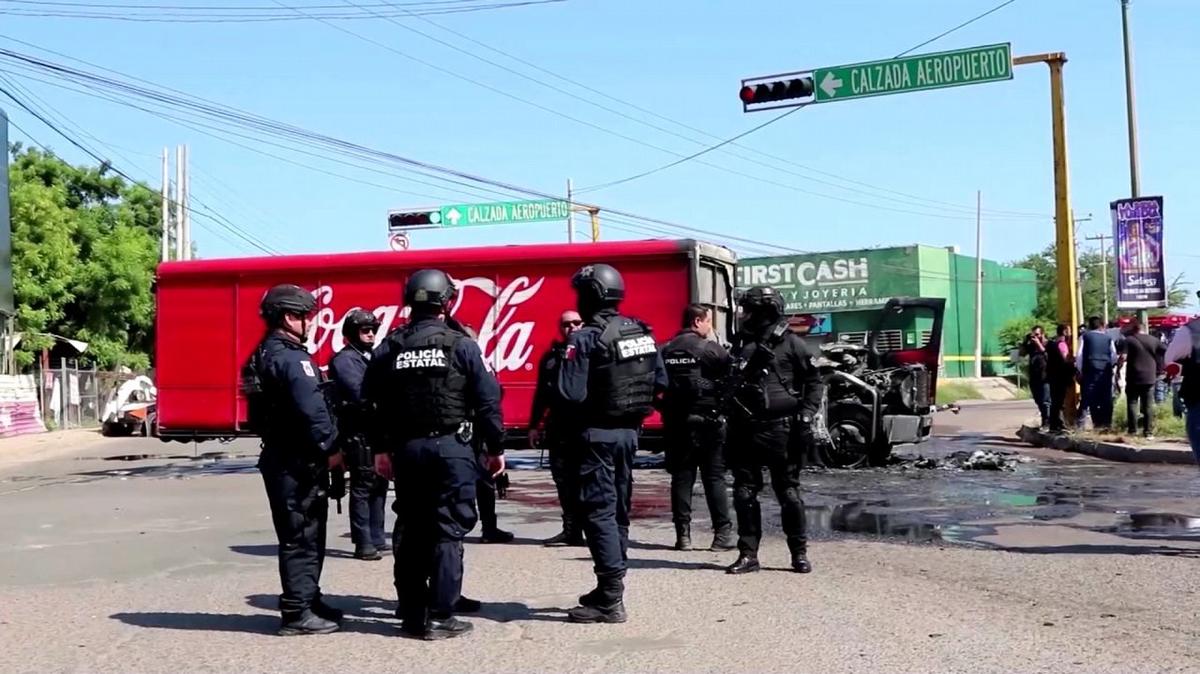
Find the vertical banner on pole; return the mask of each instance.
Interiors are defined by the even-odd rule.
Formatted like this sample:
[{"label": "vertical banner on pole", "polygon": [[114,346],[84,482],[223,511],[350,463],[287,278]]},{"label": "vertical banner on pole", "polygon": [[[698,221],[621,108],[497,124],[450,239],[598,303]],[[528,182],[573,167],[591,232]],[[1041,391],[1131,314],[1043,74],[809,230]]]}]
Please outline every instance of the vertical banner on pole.
[{"label": "vertical banner on pole", "polygon": [[1164,308],[1168,306],[1163,249],[1163,198],[1159,196],[1115,200],[1110,203],[1113,226],[1114,253],[1116,266],[1117,304],[1118,309],[1139,309]]}]

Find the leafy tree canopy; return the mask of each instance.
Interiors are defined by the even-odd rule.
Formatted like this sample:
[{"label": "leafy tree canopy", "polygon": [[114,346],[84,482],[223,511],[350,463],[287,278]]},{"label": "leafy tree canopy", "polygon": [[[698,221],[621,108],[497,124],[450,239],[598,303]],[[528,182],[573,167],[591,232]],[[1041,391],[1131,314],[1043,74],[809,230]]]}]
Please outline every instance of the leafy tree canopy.
[{"label": "leafy tree canopy", "polygon": [[150,289],[158,257],[161,224],[160,197],[145,185],[128,183],[105,163],[98,166],[74,166],[45,151],[15,143],[10,148],[10,170],[14,292],[17,308],[17,330],[25,334],[16,356],[20,365],[29,366],[38,351],[52,344],[51,333],[89,343],[83,358],[105,369],[126,365],[134,370],[149,367],[153,344],[154,299]]}]

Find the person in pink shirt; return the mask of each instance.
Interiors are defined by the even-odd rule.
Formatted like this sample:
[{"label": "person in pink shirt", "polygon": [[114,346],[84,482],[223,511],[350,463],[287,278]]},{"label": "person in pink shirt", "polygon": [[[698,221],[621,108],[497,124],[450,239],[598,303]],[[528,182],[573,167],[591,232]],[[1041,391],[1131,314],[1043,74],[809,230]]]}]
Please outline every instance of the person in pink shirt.
[{"label": "person in pink shirt", "polygon": [[1050,404],[1049,425],[1050,431],[1059,432],[1065,428],[1062,414],[1068,390],[1074,384],[1076,369],[1074,361],[1071,357],[1071,328],[1064,324],[1058,324],[1056,331],[1056,337],[1045,345],[1046,361],[1046,377],[1050,390]]}]

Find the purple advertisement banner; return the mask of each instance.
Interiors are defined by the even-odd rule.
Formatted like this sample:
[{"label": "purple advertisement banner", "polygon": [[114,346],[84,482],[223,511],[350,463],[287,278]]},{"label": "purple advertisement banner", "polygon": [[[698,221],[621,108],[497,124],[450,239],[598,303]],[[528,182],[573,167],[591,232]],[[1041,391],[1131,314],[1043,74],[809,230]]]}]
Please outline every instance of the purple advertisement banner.
[{"label": "purple advertisement banner", "polygon": [[1113,222],[1114,253],[1116,265],[1117,305],[1118,309],[1141,309],[1167,307],[1167,290],[1164,265],[1163,244],[1163,197],[1155,196],[1119,200],[1111,202],[1110,206]]}]

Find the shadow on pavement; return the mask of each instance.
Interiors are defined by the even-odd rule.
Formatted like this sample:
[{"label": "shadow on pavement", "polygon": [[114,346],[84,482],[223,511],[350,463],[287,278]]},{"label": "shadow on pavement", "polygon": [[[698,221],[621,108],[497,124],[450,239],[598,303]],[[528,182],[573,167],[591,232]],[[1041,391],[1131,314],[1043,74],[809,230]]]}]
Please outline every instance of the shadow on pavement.
[{"label": "shadow on pavement", "polygon": [[279,628],[280,622],[278,615],[262,615],[191,613],[144,612],[146,613],[115,613],[110,618],[136,627],[182,630],[255,633],[260,634],[275,634]]},{"label": "shadow on pavement", "polygon": [[630,569],[662,569],[685,570],[707,570],[724,571],[725,566],[710,562],[692,562],[672,560],[652,559],[645,559],[629,558],[626,566]]},{"label": "shadow on pavement", "polygon": [[1163,546],[1132,546],[1078,544],[1074,545],[1029,547],[999,547],[998,549],[1017,554],[1033,554],[1046,555],[1069,554],[1124,555],[1136,556],[1141,555],[1152,555],[1200,559],[1200,549]]},{"label": "shadow on pavement", "polygon": [[480,612],[472,614],[463,614],[461,617],[467,620],[474,618],[502,623],[517,621],[539,621],[562,622],[566,621],[566,609],[557,607],[551,608],[532,608],[525,604],[517,602],[483,602]]},{"label": "shadow on pavement", "polygon": [[[241,554],[264,557],[275,557],[278,553],[278,546],[275,544],[263,544],[259,545],[233,545],[229,546],[230,551]],[[326,558],[353,559],[353,553],[343,550],[326,548]]]}]

